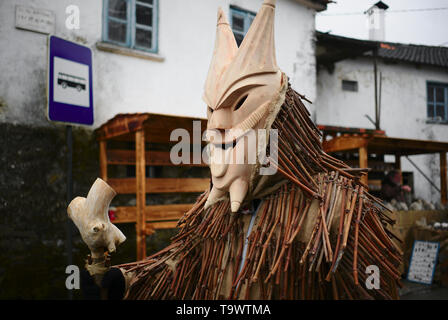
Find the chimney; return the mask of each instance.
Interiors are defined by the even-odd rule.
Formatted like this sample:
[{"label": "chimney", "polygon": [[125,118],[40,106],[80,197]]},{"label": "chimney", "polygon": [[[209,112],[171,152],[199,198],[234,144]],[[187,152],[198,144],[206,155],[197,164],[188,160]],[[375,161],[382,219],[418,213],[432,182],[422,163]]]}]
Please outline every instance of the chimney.
[{"label": "chimney", "polygon": [[385,41],[385,11],[390,7],[380,0],[372,6],[364,12],[367,16],[367,22],[369,33],[369,40],[380,41]]}]

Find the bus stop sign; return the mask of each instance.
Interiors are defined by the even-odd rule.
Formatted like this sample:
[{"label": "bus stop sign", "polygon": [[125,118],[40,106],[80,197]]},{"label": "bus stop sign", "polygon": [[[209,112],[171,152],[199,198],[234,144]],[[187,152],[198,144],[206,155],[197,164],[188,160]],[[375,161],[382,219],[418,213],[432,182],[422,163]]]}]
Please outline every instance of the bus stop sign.
[{"label": "bus stop sign", "polygon": [[60,38],[53,36],[49,36],[49,50],[48,94],[48,120],[74,124],[92,125],[94,121],[93,104],[92,69],[92,53],[90,48]]}]

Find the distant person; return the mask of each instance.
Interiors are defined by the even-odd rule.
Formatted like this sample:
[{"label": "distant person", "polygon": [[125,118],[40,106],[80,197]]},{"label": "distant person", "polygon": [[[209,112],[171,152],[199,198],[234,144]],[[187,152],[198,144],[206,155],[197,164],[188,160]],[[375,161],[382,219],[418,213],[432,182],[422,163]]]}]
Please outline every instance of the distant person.
[{"label": "distant person", "polygon": [[410,194],[411,190],[410,186],[401,184],[402,178],[401,172],[398,170],[391,170],[386,176],[382,183],[381,193],[382,199],[389,202],[393,199],[399,202],[405,202],[405,193]]}]

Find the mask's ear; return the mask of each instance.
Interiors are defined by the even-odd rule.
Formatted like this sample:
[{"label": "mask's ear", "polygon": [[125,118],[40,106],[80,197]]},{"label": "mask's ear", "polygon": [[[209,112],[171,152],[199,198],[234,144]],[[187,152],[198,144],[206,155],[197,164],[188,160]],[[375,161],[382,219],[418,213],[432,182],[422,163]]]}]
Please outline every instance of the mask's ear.
[{"label": "mask's ear", "polygon": [[216,102],[217,86],[224,72],[235,56],[238,50],[238,47],[233,33],[223,10],[219,7],[218,12],[215,46],[211,63],[205,85],[203,98],[207,105],[213,109],[216,107]]}]

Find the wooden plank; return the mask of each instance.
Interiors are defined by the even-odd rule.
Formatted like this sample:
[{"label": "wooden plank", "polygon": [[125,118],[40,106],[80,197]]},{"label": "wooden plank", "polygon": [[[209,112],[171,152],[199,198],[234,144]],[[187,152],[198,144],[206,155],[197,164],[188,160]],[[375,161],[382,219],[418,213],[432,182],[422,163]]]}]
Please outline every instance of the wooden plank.
[{"label": "wooden plank", "polygon": [[324,151],[329,152],[350,151],[354,152],[361,147],[367,144],[371,153],[384,154],[395,154],[398,152],[402,155],[406,155],[447,152],[448,150],[448,143],[435,141],[416,140],[410,139],[394,138],[377,136],[365,137],[350,135],[346,136],[340,136],[323,142],[323,147]]},{"label": "wooden plank", "polygon": [[191,133],[194,127],[194,122],[200,121],[200,126],[201,132],[205,131],[207,127],[207,119],[201,118],[183,117],[175,116],[160,114],[150,114],[148,118],[144,121],[145,133],[148,134],[155,134],[161,131],[168,130],[170,135],[172,130],[179,128],[185,129]]},{"label": "wooden plank", "polygon": [[[359,167],[362,168],[368,168],[368,156],[367,147],[365,146],[363,146],[359,148]],[[366,184],[368,183],[368,176],[367,174],[363,174],[361,177],[360,181]]]},{"label": "wooden plank", "polygon": [[399,154],[395,154],[395,161],[394,166],[396,170],[400,171],[400,183],[402,186],[403,182],[403,177],[401,167],[401,156]]},{"label": "wooden plank", "polygon": [[[136,162],[135,150],[131,150],[109,149],[107,152],[107,163],[111,165],[134,165]],[[145,157],[146,165],[157,166],[178,166],[172,163],[170,159],[170,152],[166,151],[145,151]],[[194,166],[207,167],[207,164],[203,162],[200,164],[193,164],[192,158],[189,164],[178,164],[181,166]]]},{"label": "wooden plank", "polygon": [[136,209],[137,213],[136,218],[137,251],[137,260],[141,260],[145,258],[146,254],[146,236],[145,229],[146,225],[145,220],[146,192],[145,165],[145,139],[143,129],[135,132],[136,150],[136,177],[134,186],[136,189],[136,200],[137,204]]},{"label": "wooden plank", "polygon": [[448,151],[448,143],[428,140],[420,140],[399,138],[383,137],[375,137],[377,136],[371,138],[369,142],[369,148],[372,153],[374,149],[375,150],[384,150],[383,153],[386,154],[394,154],[398,152],[402,155],[418,154],[429,153],[437,153],[441,152]]},{"label": "wooden plank", "polygon": [[143,113],[137,113],[135,114],[120,114],[115,117],[104,124],[99,128],[95,130],[96,134],[98,140],[102,140],[115,139],[121,136],[125,136],[129,139],[134,140],[134,134],[130,135],[129,134],[141,129],[142,129],[144,121],[148,118],[149,114]]},{"label": "wooden plank", "polygon": [[191,138],[193,133],[193,121],[201,121],[201,134],[207,127],[207,119],[200,118],[182,117],[159,114],[145,113],[137,113],[135,114],[119,114],[96,130],[95,131],[98,140],[104,140],[113,139],[115,140],[134,141],[134,132],[143,128],[145,134],[146,142],[166,143],[170,142],[170,136],[172,131],[178,128],[184,129],[188,131]]},{"label": "wooden plank", "polygon": [[[159,114],[152,114],[144,121],[145,134],[147,142],[151,142],[164,143],[170,142],[170,137],[173,130],[178,129],[183,129],[187,131],[191,142],[193,140],[194,130],[194,125],[193,125],[195,121],[200,121],[200,130],[198,138],[200,142],[201,140],[202,132],[206,131],[207,125],[207,120],[198,118],[181,117],[171,116]],[[172,141],[176,143],[178,141]]]},{"label": "wooden plank", "polygon": [[161,229],[169,229],[176,228],[177,226],[177,221],[163,221],[161,222],[155,222],[147,223],[147,229],[150,230],[147,234],[148,235],[152,234],[154,231],[152,230]]},{"label": "wooden plank", "polygon": [[100,160],[99,158],[100,164],[100,178],[104,180],[105,181],[107,181],[107,143],[105,140],[101,140],[99,143],[99,154]]},{"label": "wooden plank", "polygon": [[[381,172],[393,170],[395,168],[395,164],[393,163],[387,163],[383,161],[379,160],[375,160],[369,159],[368,164],[369,162],[369,168],[373,171],[379,171]],[[343,159],[344,164],[345,163],[353,168],[358,168],[359,166],[359,159]],[[369,150],[370,152],[370,147]]]},{"label": "wooden plank", "polygon": [[324,151],[328,153],[341,151],[356,150],[363,146],[367,145],[367,139],[363,138],[359,136],[340,136],[324,142],[323,147]]},{"label": "wooden plank", "polygon": [[[208,189],[210,184],[210,178],[146,178],[145,181],[146,189],[146,193],[187,193],[202,192]],[[136,194],[136,178],[110,178],[107,183],[119,194]]]},{"label": "wooden plank", "polygon": [[400,170],[401,172],[401,158],[400,154],[395,154],[395,161],[394,165],[396,170]]},{"label": "wooden plank", "polygon": [[[180,219],[194,204],[169,204],[167,205],[149,205],[145,207],[145,222],[152,221],[175,220]],[[116,207],[115,218],[112,223],[136,223],[136,215],[137,211],[136,207],[130,206],[122,206],[120,207]]]},{"label": "wooden plank", "polygon": [[150,132],[146,132],[146,141],[152,143],[177,143],[181,140],[177,141],[170,141],[171,133],[173,130],[179,128],[187,130],[191,139],[192,139],[193,135],[192,131],[188,129],[181,127],[174,127],[172,128],[162,129],[158,129],[158,131],[150,130]]},{"label": "wooden plank", "polygon": [[148,210],[145,210],[146,220],[154,221],[169,220],[176,220],[180,219],[183,215],[191,209],[194,204],[170,204],[168,205],[156,205],[148,206]]},{"label": "wooden plank", "polygon": [[371,191],[380,191],[382,186],[382,180],[378,179],[370,179],[369,181],[368,179],[368,184],[370,192]]},{"label": "wooden plank", "polygon": [[441,152],[440,155],[440,171],[441,191],[441,203],[445,205],[447,204],[447,196],[448,198],[447,191],[447,153],[445,152]]},{"label": "wooden plank", "polygon": [[355,133],[359,134],[378,135],[385,135],[385,131],[383,130],[369,129],[365,128],[347,127],[336,126],[322,125],[317,125],[318,129],[322,131],[322,132],[326,134],[337,133]]}]

